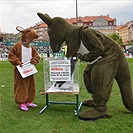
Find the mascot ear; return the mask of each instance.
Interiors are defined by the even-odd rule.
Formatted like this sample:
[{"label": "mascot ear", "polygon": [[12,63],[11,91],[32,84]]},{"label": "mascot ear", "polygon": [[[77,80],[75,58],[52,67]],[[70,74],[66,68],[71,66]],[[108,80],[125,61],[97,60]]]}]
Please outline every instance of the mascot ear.
[{"label": "mascot ear", "polygon": [[37,13],[37,14],[48,26],[52,23],[53,19],[47,14],[45,14],[45,15],[41,13]]},{"label": "mascot ear", "polygon": [[17,30],[21,32],[24,32],[24,28],[20,27],[22,26],[17,26],[16,29]]}]

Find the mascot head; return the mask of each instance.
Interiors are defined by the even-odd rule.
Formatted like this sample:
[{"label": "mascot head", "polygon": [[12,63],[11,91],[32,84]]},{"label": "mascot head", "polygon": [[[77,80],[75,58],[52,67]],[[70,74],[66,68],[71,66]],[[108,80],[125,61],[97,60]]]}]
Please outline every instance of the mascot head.
[{"label": "mascot head", "polygon": [[50,44],[52,49],[54,53],[57,53],[61,48],[62,43],[65,42],[67,46],[67,55],[65,56],[69,57],[74,56],[78,50],[80,46],[81,40],[81,33],[84,28],[83,26],[75,26],[70,24],[64,19],[60,17],[54,17],[53,19],[47,14],[37,13],[37,14],[48,26],[48,32],[50,40]]},{"label": "mascot head", "polygon": [[56,17],[52,19],[48,14],[37,13],[37,14],[48,26],[48,32],[50,40],[50,44],[52,49],[54,53],[57,53],[60,49],[62,44],[65,40],[65,34],[66,30],[65,30],[67,26],[67,22],[62,18],[60,17]]},{"label": "mascot head", "polygon": [[27,39],[30,39],[31,41],[38,38],[38,35],[36,31],[30,28],[27,28],[25,29],[19,26],[17,26],[16,29],[20,32],[22,33],[21,41],[24,42],[26,42]]}]

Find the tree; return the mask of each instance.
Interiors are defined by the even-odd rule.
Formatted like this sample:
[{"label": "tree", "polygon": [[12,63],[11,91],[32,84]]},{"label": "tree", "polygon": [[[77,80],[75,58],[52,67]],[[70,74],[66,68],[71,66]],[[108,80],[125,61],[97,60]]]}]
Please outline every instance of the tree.
[{"label": "tree", "polygon": [[133,44],[133,40],[131,40],[126,43],[130,45],[131,44]]},{"label": "tree", "polygon": [[110,37],[119,44],[122,45],[123,44],[122,39],[118,34],[109,34],[111,35],[107,35]]}]

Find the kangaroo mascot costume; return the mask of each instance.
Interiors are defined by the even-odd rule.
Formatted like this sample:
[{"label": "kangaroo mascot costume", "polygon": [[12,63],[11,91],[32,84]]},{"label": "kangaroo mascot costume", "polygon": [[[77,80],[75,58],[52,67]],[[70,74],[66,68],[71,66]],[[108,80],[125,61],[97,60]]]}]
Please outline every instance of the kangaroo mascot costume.
[{"label": "kangaroo mascot costume", "polygon": [[83,61],[88,62],[86,67],[84,71],[84,81],[87,91],[92,94],[92,100],[86,99],[88,100],[83,101],[83,105],[89,106],[90,107],[94,107],[94,109],[92,110],[85,110],[79,113],[78,115],[79,119],[84,120],[94,120],[100,118],[107,117],[107,103],[109,99],[114,79],[116,79],[117,82],[119,86],[122,98],[124,105],[129,111],[133,111],[133,99],[131,81],[130,71],[129,68],[128,63],[120,47],[117,43],[107,36],[103,34],[98,31],[82,26],[77,26],[71,25],[64,20],[64,19],[60,17],[56,17],[52,18],[47,14],[37,13],[37,14],[48,26],[48,32],[50,40],[50,44],[53,51],[55,53],[59,51],[63,42],[65,42],[66,43],[68,48],[67,53],[67,57],[77,56],[81,61]]},{"label": "kangaroo mascot costume", "polygon": [[28,107],[36,107],[37,105],[33,103],[34,98],[35,100],[36,86],[34,76],[34,75],[29,76],[23,79],[16,67],[18,65],[22,66],[22,64],[27,62],[30,61],[30,63],[35,65],[39,62],[40,58],[40,57],[36,50],[31,44],[31,43],[33,40],[38,38],[38,35],[36,31],[30,28],[23,29],[22,27],[18,26],[15,28],[22,34],[21,41],[16,43],[11,49],[9,52],[8,57],[8,59],[13,66],[14,64],[14,93],[15,101],[19,106],[19,108],[23,111],[28,111]]}]

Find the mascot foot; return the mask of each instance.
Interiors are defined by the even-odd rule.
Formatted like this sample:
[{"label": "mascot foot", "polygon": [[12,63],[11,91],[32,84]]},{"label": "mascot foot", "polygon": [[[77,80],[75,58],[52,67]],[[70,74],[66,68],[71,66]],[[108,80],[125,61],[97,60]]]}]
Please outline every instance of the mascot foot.
[{"label": "mascot foot", "polygon": [[94,107],[94,100],[87,100],[83,101],[82,105],[90,107]]},{"label": "mascot foot", "polygon": [[96,120],[100,118],[105,118],[110,116],[107,115],[107,111],[101,112],[100,112],[96,110],[85,110],[81,112],[80,112],[78,116],[79,119],[87,121],[88,120]]}]

